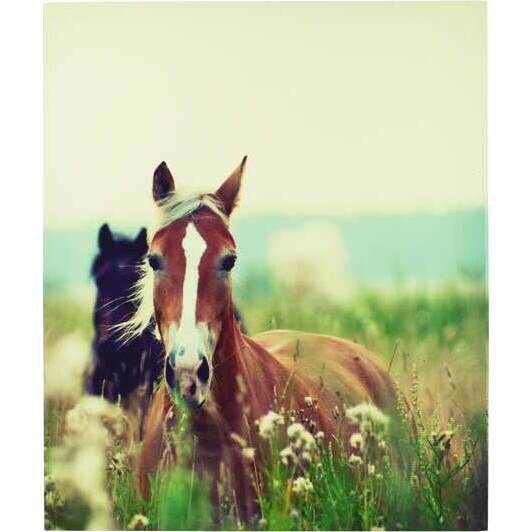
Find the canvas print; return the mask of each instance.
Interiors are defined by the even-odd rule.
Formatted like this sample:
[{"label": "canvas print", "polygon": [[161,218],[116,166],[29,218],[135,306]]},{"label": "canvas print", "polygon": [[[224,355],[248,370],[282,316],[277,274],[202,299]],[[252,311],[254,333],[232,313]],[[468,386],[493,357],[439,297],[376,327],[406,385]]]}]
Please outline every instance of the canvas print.
[{"label": "canvas print", "polygon": [[47,4],[44,9],[45,197],[44,294],[44,525],[45,529],[198,530],[479,530],[487,529],[487,360],[488,338],[486,149],[486,10],[483,2],[210,3],[206,2]]}]

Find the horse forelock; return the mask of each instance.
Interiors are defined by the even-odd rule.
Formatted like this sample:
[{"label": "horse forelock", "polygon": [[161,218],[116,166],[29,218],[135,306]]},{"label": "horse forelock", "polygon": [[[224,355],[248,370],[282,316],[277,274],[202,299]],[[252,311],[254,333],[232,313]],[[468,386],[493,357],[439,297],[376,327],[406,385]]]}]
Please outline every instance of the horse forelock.
[{"label": "horse forelock", "polygon": [[214,213],[219,216],[226,226],[229,224],[228,216],[224,212],[222,203],[212,194],[199,192],[183,191],[170,193],[166,198],[156,203],[157,222],[154,233],[177,220],[192,214],[202,207],[206,207]]}]

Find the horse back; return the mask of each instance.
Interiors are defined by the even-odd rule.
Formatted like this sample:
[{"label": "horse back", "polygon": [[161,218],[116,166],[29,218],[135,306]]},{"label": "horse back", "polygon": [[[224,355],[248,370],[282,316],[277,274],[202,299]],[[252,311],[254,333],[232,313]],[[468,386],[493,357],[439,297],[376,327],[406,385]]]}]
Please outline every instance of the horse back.
[{"label": "horse back", "polygon": [[395,405],[396,395],[395,383],[381,361],[372,353],[359,344],[333,336],[286,330],[275,330],[254,335],[252,339],[271,354],[292,374],[305,383],[306,387],[315,394],[313,398],[320,399],[329,407],[339,402],[347,406],[355,405],[363,401],[370,402],[385,410]]}]

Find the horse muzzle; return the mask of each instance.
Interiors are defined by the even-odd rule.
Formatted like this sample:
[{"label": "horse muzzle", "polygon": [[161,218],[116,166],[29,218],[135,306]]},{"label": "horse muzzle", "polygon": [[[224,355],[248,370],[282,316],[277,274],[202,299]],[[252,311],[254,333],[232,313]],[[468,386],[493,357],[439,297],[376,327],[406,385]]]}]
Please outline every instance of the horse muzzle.
[{"label": "horse muzzle", "polygon": [[[202,367],[204,363],[202,362],[199,367],[192,370],[176,368],[172,367],[168,359],[167,359],[165,371],[166,383],[173,398],[183,401],[190,406],[197,407],[201,407],[205,402],[207,396],[209,384],[208,372]],[[208,363],[205,358],[205,363],[208,368]]]}]

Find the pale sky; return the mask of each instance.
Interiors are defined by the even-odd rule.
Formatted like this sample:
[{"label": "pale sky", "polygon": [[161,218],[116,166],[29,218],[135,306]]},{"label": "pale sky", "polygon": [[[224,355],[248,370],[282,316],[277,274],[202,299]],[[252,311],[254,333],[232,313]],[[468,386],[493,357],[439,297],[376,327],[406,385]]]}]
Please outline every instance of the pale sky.
[{"label": "pale sky", "polygon": [[240,4],[171,4],[45,5],[45,214],[47,227],[70,227],[108,220],[112,223],[145,223],[151,212],[151,176],[159,161],[166,160],[178,183],[214,190],[246,153],[250,157],[239,210],[243,214],[270,213],[388,213],[445,210],[486,205],[486,57],[485,4],[474,2],[434,3]]}]

